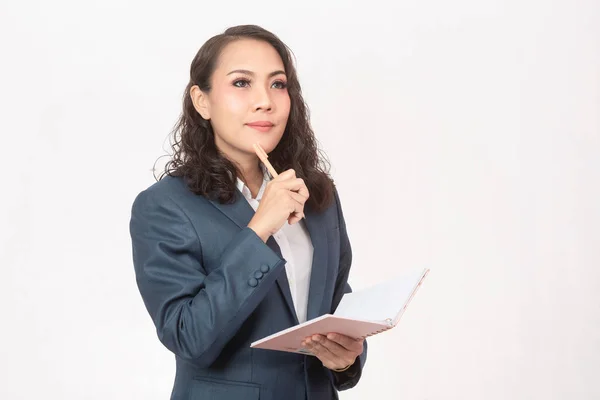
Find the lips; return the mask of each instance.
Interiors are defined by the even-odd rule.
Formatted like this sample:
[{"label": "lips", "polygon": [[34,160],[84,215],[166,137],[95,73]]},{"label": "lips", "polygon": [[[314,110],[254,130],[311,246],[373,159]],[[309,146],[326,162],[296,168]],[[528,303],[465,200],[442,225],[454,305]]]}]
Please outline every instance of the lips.
[{"label": "lips", "polygon": [[274,125],[274,124],[268,121],[257,121],[249,123],[246,125],[253,127],[259,127],[264,128],[273,127]]},{"label": "lips", "polygon": [[270,132],[274,125],[274,124],[268,121],[256,121],[246,124],[249,127],[255,130],[263,133],[267,133]]}]

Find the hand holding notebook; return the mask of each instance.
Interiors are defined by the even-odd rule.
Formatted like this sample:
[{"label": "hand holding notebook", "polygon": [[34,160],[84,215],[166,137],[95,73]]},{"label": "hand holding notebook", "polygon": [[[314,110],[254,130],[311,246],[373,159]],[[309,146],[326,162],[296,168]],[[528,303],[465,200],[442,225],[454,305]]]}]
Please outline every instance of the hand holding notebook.
[{"label": "hand holding notebook", "polygon": [[364,290],[345,294],[337,308],[334,314],[326,314],[303,323],[276,333],[252,343],[250,347],[257,348],[275,350],[305,354],[311,353],[300,345],[305,337],[317,334],[326,335],[330,333],[337,333],[357,339],[368,337],[395,327],[397,323],[430,269],[424,269],[411,272]]}]

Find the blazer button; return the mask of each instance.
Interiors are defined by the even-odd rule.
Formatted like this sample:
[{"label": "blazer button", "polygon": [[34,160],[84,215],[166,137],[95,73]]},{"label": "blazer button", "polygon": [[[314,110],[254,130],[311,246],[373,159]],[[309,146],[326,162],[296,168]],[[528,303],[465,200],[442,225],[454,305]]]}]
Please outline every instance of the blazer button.
[{"label": "blazer button", "polygon": [[252,279],[249,279],[248,284],[252,287],[256,287],[258,284],[258,280],[254,278],[250,278]]},{"label": "blazer button", "polygon": [[257,271],[254,273],[254,277],[257,279],[261,279],[263,277],[263,273],[261,271]]},{"label": "blazer button", "polygon": [[265,273],[269,272],[270,268],[267,264],[261,266],[260,271],[263,273]]}]

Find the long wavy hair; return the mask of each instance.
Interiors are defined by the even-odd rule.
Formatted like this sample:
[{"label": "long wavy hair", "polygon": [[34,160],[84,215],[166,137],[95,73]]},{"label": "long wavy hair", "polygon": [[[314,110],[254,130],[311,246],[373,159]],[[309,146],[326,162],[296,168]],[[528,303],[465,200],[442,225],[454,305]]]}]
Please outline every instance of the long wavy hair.
[{"label": "long wavy hair", "polygon": [[195,109],[190,96],[190,89],[196,84],[205,94],[211,91],[211,78],[216,67],[218,58],[225,46],[234,41],[242,39],[251,39],[264,41],[272,45],[281,57],[287,78],[287,87],[291,102],[289,117],[282,137],[276,148],[269,155],[269,160],[275,169],[280,172],[291,168],[295,170],[297,177],[304,179],[310,194],[306,206],[318,212],[323,210],[333,202],[333,181],[329,174],[329,164],[324,153],[319,149],[310,122],[308,109],[302,96],[296,70],[291,56],[292,52],[276,35],[256,25],[242,25],[229,28],[223,33],[212,37],[201,47],[191,63],[190,76],[183,98],[183,110],[170,136],[173,155],[165,166],[164,172],[157,180],[163,179],[165,175],[183,177],[190,190],[195,193],[225,203],[235,202],[236,178],[241,173],[235,164],[216,148],[214,134],[210,121],[203,119]]}]

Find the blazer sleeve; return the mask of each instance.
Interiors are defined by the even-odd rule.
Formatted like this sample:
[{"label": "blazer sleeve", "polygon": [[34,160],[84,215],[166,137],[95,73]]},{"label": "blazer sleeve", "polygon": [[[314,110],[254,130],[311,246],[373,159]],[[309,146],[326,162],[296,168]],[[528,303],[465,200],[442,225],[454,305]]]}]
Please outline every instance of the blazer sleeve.
[{"label": "blazer sleeve", "polygon": [[[340,231],[340,256],[339,267],[332,305],[332,314],[336,309],[344,294],[352,292],[351,286],[347,283],[350,271],[352,259],[352,251],[342,210],[341,204],[337,190],[334,190],[336,204]],[[342,372],[337,372],[330,370],[333,383],[337,390],[341,391],[349,389],[355,386],[358,382],[362,374],[362,370],[365,364],[367,357],[367,340],[364,340],[363,351],[361,355],[356,359],[354,364],[347,370]]]},{"label": "blazer sleeve", "polygon": [[200,367],[208,367],[215,361],[228,341],[234,336],[242,324],[263,299],[281,271],[285,262],[275,253],[249,228],[242,229],[236,234],[222,253],[219,267],[207,274],[202,262],[202,247],[197,234],[185,212],[165,193],[146,190],[137,195],[132,207],[130,225],[134,266],[137,284],[145,305],[155,325],[159,339],[167,348],[179,357],[192,361]]}]

